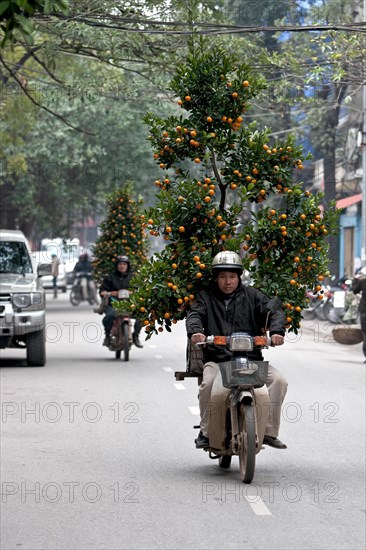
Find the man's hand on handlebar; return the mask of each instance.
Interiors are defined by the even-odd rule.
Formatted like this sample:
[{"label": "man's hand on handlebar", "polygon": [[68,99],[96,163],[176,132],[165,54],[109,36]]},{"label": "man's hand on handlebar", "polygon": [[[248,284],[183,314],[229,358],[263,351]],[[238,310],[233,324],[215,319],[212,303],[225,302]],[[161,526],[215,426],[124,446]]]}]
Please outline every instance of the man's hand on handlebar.
[{"label": "man's hand on handlebar", "polygon": [[273,334],[271,337],[271,342],[272,346],[276,346],[283,345],[284,343],[284,336],[277,334]]},{"label": "man's hand on handlebar", "polygon": [[206,341],[206,336],[202,333],[196,333],[191,336],[191,340],[192,344],[203,343]]}]

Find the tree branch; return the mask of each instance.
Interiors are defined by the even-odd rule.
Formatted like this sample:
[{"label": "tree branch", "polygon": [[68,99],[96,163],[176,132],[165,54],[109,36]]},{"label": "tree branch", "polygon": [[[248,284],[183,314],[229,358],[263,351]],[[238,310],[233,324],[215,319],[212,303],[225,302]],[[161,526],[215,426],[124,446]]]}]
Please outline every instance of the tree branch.
[{"label": "tree branch", "polygon": [[5,68],[11,76],[16,82],[31,102],[38,107],[44,110],[53,116],[54,116],[60,120],[66,125],[72,129],[85,134],[94,136],[95,134],[91,132],[88,132],[77,127],[68,122],[64,117],[53,111],[49,109],[35,100],[29,93],[25,88],[22,83],[11,69],[5,62],[2,56],[0,54],[0,61]]}]

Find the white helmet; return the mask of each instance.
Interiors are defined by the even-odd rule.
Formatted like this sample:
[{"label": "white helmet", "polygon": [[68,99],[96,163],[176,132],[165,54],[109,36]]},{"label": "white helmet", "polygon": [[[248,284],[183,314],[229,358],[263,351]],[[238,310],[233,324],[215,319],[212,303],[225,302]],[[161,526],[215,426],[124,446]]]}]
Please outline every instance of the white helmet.
[{"label": "white helmet", "polygon": [[243,271],[242,261],[238,253],[231,251],[222,251],[215,256],[212,261],[212,269],[213,273],[220,271],[233,271],[237,272],[240,277]]}]

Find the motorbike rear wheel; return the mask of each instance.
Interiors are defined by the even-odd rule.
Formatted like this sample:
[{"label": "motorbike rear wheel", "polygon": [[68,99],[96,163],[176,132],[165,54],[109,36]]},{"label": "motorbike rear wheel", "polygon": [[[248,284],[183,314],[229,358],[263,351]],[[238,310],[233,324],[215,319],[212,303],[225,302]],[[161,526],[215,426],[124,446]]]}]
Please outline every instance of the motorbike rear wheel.
[{"label": "motorbike rear wheel", "polygon": [[72,288],[70,292],[70,301],[73,306],[77,306],[79,305],[81,300],[80,293],[79,289],[75,288]]},{"label": "motorbike rear wheel", "polygon": [[239,411],[239,427],[240,431],[239,438],[239,455],[240,477],[244,483],[250,483],[253,479],[255,470],[256,448],[255,423],[255,419],[254,404],[245,404],[241,403]]},{"label": "motorbike rear wheel", "polygon": [[129,326],[127,322],[124,322],[122,326],[123,333],[124,349],[123,347],[124,356],[124,360],[127,361],[129,360],[129,348],[130,350],[129,341]]}]

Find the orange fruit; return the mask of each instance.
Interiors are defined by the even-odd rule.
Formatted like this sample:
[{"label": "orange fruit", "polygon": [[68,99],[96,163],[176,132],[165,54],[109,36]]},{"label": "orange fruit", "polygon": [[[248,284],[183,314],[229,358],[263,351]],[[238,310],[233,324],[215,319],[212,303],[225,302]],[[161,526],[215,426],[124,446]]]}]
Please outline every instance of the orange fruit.
[{"label": "orange fruit", "polygon": [[184,99],[186,99],[184,100],[188,102],[191,101],[191,96],[187,95],[187,97],[186,95]]},{"label": "orange fruit", "polygon": [[164,317],[165,319],[169,319],[170,318],[170,314],[171,313],[168,312],[164,313]]},{"label": "orange fruit", "polygon": [[250,85],[249,81],[245,80],[245,82],[244,80],[242,84],[243,86],[244,87],[248,87]]},{"label": "orange fruit", "polygon": [[182,233],[185,232],[185,227],[184,226],[180,226],[178,230],[180,230],[178,231]]}]

